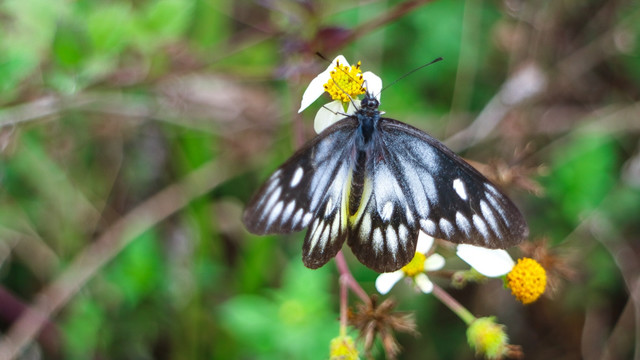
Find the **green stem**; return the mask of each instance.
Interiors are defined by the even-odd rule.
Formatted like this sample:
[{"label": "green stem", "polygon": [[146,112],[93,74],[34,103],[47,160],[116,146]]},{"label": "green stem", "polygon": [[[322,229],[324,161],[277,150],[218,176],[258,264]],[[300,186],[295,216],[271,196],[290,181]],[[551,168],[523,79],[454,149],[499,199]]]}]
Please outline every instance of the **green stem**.
[{"label": "green stem", "polygon": [[464,321],[468,326],[475,320],[476,320],[475,316],[464,307],[440,287],[434,284],[433,295],[436,297],[444,304]]}]

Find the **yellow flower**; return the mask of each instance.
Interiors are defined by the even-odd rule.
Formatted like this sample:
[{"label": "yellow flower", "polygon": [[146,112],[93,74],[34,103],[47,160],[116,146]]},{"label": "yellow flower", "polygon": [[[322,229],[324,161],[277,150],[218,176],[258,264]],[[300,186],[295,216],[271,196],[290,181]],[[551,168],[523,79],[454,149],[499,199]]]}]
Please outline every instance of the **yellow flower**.
[{"label": "yellow flower", "polygon": [[429,279],[425,272],[439,270],[444,266],[445,262],[444,258],[438,254],[433,254],[428,257],[426,255],[433,245],[434,241],[433,237],[426,235],[424,232],[420,231],[416,247],[416,252],[414,258],[406,265],[401,269],[394,272],[380,274],[376,279],[375,286],[379,293],[384,294],[388,293],[395,284],[403,278],[411,279],[416,287],[418,289],[424,293],[430,293],[433,289],[433,284]]},{"label": "yellow flower", "polygon": [[382,81],[378,76],[371,72],[366,72],[362,73],[360,67],[360,62],[354,66],[350,66],[344,56],[339,55],[332,62],[327,69],[314,78],[305,91],[303,95],[299,112],[301,112],[309,106],[325,92],[329,93],[334,101],[322,106],[316,115],[314,122],[314,128],[317,133],[321,132],[326,128],[349,115],[354,114],[359,103],[356,97],[364,93],[365,90],[375,95],[378,101],[380,100],[380,92],[382,88]]},{"label": "yellow flower", "polygon": [[524,304],[528,304],[533,302],[539,298],[545,291],[547,278],[545,269],[537,262],[530,258],[523,258],[518,260],[517,264],[513,268],[506,276],[506,285],[512,290],[512,294],[520,301]]},{"label": "yellow flower", "polygon": [[329,94],[333,100],[339,100],[344,103],[348,103],[357,96],[365,93],[365,89],[363,85],[364,80],[362,72],[360,68],[361,64],[360,61],[355,65],[348,66],[337,61],[334,69],[330,71],[330,78],[323,86],[324,90]]},{"label": "yellow flower", "polygon": [[330,347],[330,360],[355,360],[359,359],[357,350],[355,346],[354,342],[352,338],[348,336],[340,336],[331,340]]},{"label": "yellow flower", "polygon": [[489,278],[502,277],[505,279],[505,285],[511,289],[513,295],[524,304],[528,304],[537,300],[545,291],[547,280],[546,271],[539,263],[532,259],[528,258],[518,259],[517,263],[514,262],[506,251],[497,249],[490,249],[464,244],[457,246],[457,255],[479,273]]}]

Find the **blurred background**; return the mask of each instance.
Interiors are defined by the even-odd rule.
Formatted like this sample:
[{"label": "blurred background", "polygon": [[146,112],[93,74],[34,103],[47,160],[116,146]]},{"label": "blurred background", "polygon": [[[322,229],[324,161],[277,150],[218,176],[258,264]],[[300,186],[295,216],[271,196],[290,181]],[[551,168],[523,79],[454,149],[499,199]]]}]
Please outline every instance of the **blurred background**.
[{"label": "blurred background", "polygon": [[[524,307],[497,280],[453,290],[447,277],[432,278],[477,316],[495,315],[528,359],[640,359],[640,339],[640,243],[640,8],[634,0],[470,1],[139,0],[3,0],[0,9],[0,358],[46,359],[327,359],[330,339],[338,335],[338,281],[334,261],[318,270],[305,269],[301,262],[302,233],[285,236],[253,236],[245,230],[240,220],[244,204],[273,170],[313,135],[313,116],[321,103],[298,115],[299,100],[308,82],[328,65],[315,51],[330,59],[339,53],[379,75],[386,84],[441,55],[445,60],[420,71],[384,90],[381,109],[388,115],[431,133],[470,161],[507,191],[523,212],[531,227],[531,242],[511,253],[538,257],[549,273],[550,285],[543,299]],[[416,294],[409,286],[398,285],[392,292],[400,310],[415,312],[420,337],[399,335],[403,359],[474,359],[466,340],[466,325],[432,296]],[[361,265],[345,250],[354,277],[370,294],[377,274]],[[454,257],[446,264],[449,271],[466,268]],[[373,350],[374,358],[385,358],[378,343]],[[454,253],[443,243],[442,254]]]}]

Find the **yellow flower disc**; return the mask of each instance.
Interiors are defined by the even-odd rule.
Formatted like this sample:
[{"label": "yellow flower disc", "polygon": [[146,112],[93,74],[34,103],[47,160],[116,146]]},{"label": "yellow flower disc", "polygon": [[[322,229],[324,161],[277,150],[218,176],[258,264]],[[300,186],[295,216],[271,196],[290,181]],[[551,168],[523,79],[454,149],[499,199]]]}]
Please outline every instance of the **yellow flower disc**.
[{"label": "yellow flower disc", "polygon": [[402,267],[402,271],[409,277],[413,277],[418,274],[424,272],[424,265],[426,260],[426,256],[420,252],[416,252],[414,258],[406,266]]},{"label": "yellow flower disc", "polygon": [[363,86],[363,76],[360,68],[361,64],[360,62],[350,67],[346,65],[342,65],[338,62],[336,67],[330,73],[331,78],[324,86],[325,91],[330,94],[333,100],[339,100],[345,103],[350,102],[350,99],[365,93]]},{"label": "yellow flower disc", "polygon": [[546,285],[546,270],[537,262],[530,258],[523,258],[518,260],[517,264],[513,268],[506,276],[507,282],[507,286],[512,290],[512,294],[520,301],[524,304],[528,304],[533,302],[539,298],[544,293]]}]

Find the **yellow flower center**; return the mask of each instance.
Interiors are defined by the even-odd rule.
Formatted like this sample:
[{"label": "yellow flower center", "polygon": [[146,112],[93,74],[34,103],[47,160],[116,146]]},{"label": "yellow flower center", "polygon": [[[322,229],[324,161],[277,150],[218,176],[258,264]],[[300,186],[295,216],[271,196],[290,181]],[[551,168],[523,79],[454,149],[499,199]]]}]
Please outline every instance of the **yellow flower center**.
[{"label": "yellow flower center", "polygon": [[358,352],[355,346],[352,338],[348,336],[341,336],[331,340],[330,347],[330,360],[358,360]]},{"label": "yellow flower center", "polygon": [[400,269],[409,277],[413,277],[420,273],[424,272],[424,265],[426,260],[426,256],[420,252],[416,252],[414,258],[406,265]]},{"label": "yellow flower center", "polygon": [[333,100],[339,100],[344,103],[348,103],[353,98],[366,92],[363,86],[363,76],[360,68],[361,64],[360,62],[353,66],[341,65],[338,61],[336,66],[330,73],[331,78],[329,80],[324,86],[325,91],[330,94]]},{"label": "yellow flower center", "polygon": [[533,302],[536,300],[544,293],[546,285],[546,270],[537,262],[530,258],[523,258],[518,260],[517,264],[513,268],[506,276],[507,282],[507,286],[512,290],[512,294],[520,301],[524,304],[528,304]]}]

